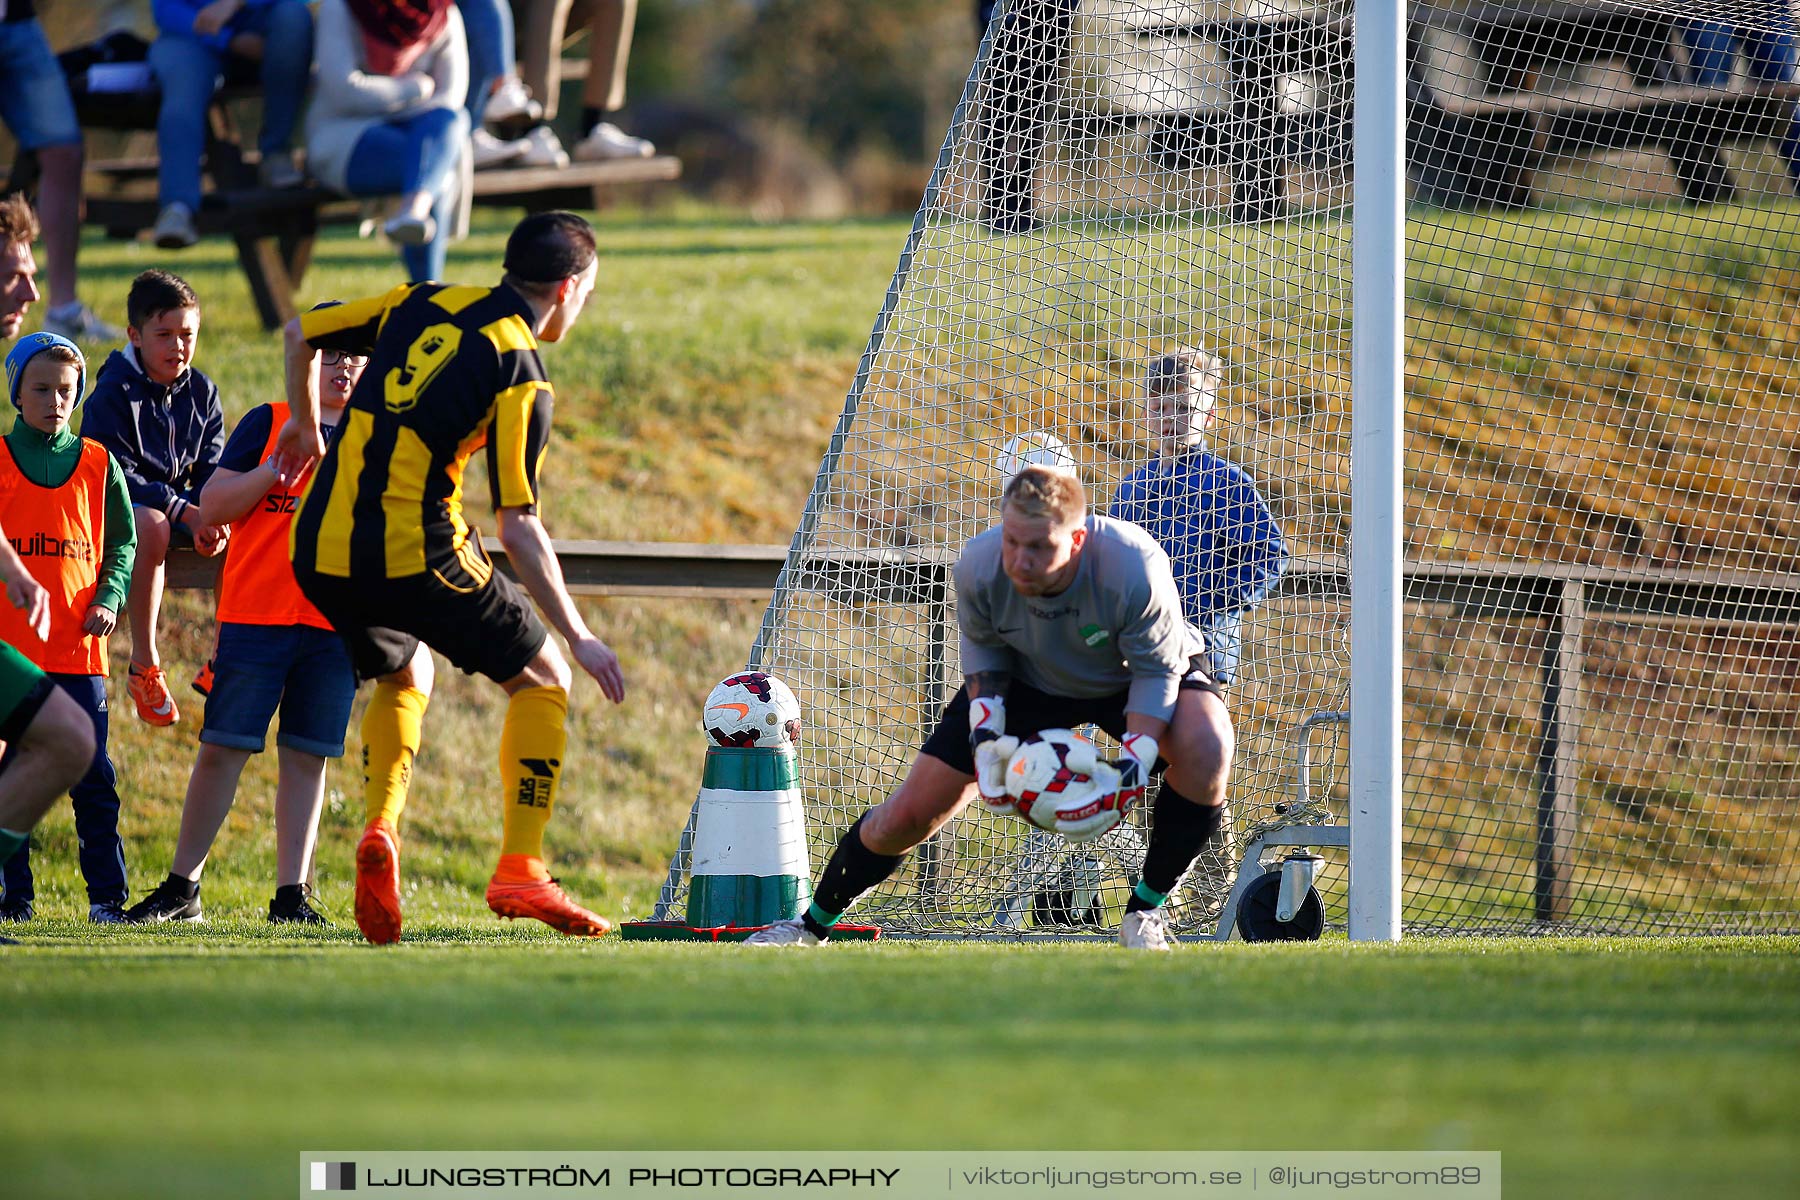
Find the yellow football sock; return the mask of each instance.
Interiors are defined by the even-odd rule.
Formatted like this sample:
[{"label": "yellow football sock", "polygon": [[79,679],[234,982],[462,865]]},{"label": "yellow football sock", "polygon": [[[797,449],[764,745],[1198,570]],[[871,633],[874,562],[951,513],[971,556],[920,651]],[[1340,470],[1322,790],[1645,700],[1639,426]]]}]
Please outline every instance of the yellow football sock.
[{"label": "yellow football sock", "polygon": [[395,829],[405,804],[414,760],[420,747],[422,722],[428,701],[427,693],[389,681],[377,682],[362,722],[364,791],[366,822],[384,821]]},{"label": "yellow football sock", "polygon": [[557,687],[532,687],[522,689],[511,696],[500,740],[501,778],[505,808],[502,854],[541,858],[543,834],[553,808],[566,743],[567,691]]}]

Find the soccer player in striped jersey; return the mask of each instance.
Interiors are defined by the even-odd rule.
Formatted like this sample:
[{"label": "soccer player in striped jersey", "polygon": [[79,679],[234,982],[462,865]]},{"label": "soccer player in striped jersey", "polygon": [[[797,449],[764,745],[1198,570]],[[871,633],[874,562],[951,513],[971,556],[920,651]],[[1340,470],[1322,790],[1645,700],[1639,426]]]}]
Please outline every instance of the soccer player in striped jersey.
[{"label": "soccer player in striped jersey", "polygon": [[[539,341],[556,342],[574,326],[593,288],[597,268],[593,232],[579,216],[554,212],[527,216],[508,238],[503,281],[491,288],[422,283],[301,316],[285,330],[291,417],[281,436],[277,465],[285,481],[319,461],[293,524],[293,565],[300,588],[346,641],[359,677],[378,679],[363,725],[368,824],[357,850],[357,922],[370,942],[392,942],[400,936],[397,822],[418,743],[426,697],[403,674],[421,641],[465,671],[486,675],[510,697],[500,736],[504,833],[499,863],[487,889],[488,906],[501,916],[534,918],[572,936],[603,936],[612,925],[567,897],[545,867],[542,843],[563,769],[570,669],[521,589],[496,571],[463,516],[462,483],[469,459],[483,449],[500,536],[512,567],[569,647],[570,655],[616,704],[625,694],[617,656],[591,631],[570,597],[539,515],[538,471],[550,431],[553,394],[538,353]],[[321,349],[368,355],[370,360],[328,450],[319,433],[314,358]]]},{"label": "soccer player in striped jersey", "polygon": [[978,794],[995,812],[1011,809],[1004,784],[1006,767],[1021,738],[1044,729],[1095,724],[1122,742],[1118,791],[1101,810],[1055,821],[1057,829],[1073,840],[1089,840],[1116,826],[1154,773],[1165,770],[1141,875],[1121,923],[1120,941],[1132,949],[1169,950],[1162,906],[1218,827],[1233,748],[1232,726],[1218,687],[1204,669],[1201,646],[1184,619],[1167,554],[1138,526],[1088,513],[1084,489],[1074,473],[1033,465],[1013,477],[1003,492],[1001,523],[970,540],[954,569],[965,679],[898,790],[846,831],[816,885],[812,905],[798,920],[778,923],[748,939],[758,945],[818,945],[852,903],[889,877],[908,852],[938,831]]}]

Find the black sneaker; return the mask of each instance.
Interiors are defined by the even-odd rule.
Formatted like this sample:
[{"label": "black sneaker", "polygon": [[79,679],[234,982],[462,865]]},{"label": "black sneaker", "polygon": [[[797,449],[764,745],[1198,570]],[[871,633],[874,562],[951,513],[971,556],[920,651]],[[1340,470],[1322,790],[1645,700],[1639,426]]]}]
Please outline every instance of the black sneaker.
[{"label": "black sneaker", "polygon": [[35,915],[33,902],[29,899],[14,899],[9,897],[0,900],[0,922],[21,923],[31,921]]},{"label": "black sneaker", "polygon": [[127,917],[122,904],[118,902],[99,902],[90,904],[88,920],[95,924],[124,924],[131,923]]},{"label": "black sneaker", "polygon": [[325,926],[330,923],[310,905],[308,891],[302,885],[279,888],[269,906],[268,921],[272,924],[299,924],[317,926]]},{"label": "black sneaker", "polygon": [[171,921],[190,922],[203,921],[202,908],[197,884],[191,896],[174,881],[166,880],[143,900],[124,911],[127,922],[138,924],[162,923]]}]

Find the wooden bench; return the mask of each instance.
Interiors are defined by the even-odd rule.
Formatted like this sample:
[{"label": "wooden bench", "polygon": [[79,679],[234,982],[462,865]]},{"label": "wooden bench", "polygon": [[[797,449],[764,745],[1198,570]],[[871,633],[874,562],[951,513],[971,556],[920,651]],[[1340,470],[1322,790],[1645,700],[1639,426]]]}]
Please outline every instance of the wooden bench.
[{"label": "wooden bench", "polygon": [[[222,89],[208,110],[204,173],[206,187],[196,223],[201,235],[231,238],[263,326],[275,330],[298,311],[295,295],[309,267],[320,226],[363,221],[366,202],[317,185],[271,190],[257,183],[258,154],[247,148],[232,112],[234,102],[254,96],[254,90]],[[474,203],[532,208],[596,207],[596,193],[617,185],[670,181],[680,177],[681,162],[670,156],[553,166],[501,168],[474,173]],[[118,159],[88,163],[85,221],[115,238],[134,241],[153,226],[158,212],[155,184],[156,158]],[[76,107],[84,128],[137,132],[154,129],[158,99],[155,95],[81,96]],[[29,186],[34,166],[21,160],[10,172],[15,186]]]},{"label": "wooden bench", "polygon": [[[1299,158],[1346,160],[1349,146],[1352,21],[1346,6],[1302,0],[1224,0],[1131,7],[1083,2],[1074,14],[1064,86],[1077,108],[1109,120],[1142,123],[1149,157],[1161,170],[1178,171],[1221,165],[1229,172],[1233,219],[1256,222],[1283,215],[1286,166]],[[1308,103],[1292,103],[1295,91],[1306,92]]]},{"label": "wooden bench", "polygon": [[1430,5],[1420,9],[1411,31],[1410,155],[1422,198],[1450,207],[1524,207],[1539,202],[1543,169],[1553,160],[1577,154],[1652,147],[1666,152],[1684,197],[1692,203],[1724,202],[1736,195],[1737,185],[1722,150],[1726,144],[1748,139],[1779,138],[1791,119],[1800,84],[1777,83],[1725,88],[1698,87],[1682,82],[1687,76],[1676,18],[1617,0],[1511,0],[1503,4]]},{"label": "wooden bench", "polygon": [[[1409,158],[1420,198],[1450,207],[1523,207],[1539,202],[1544,167],[1557,158],[1599,151],[1653,147],[1666,151],[1684,196],[1695,204],[1727,200],[1737,188],[1722,151],[1727,143],[1780,136],[1800,94],[1800,85],[1779,82],[1736,89],[1689,86],[1676,18],[1617,0],[1427,0],[1414,6],[1409,35]],[[1328,0],[1221,0],[1127,7],[1087,0],[1074,11],[1063,78],[1064,104],[1076,116],[1142,126],[1150,159],[1167,172],[1222,165],[1230,174],[1232,217],[1254,222],[1283,214],[1286,168],[1303,159],[1323,166],[1348,164],[1353,58],[1350,6]],[[1609,87],[1583,77],[1610,72],[1618,81]]]}]

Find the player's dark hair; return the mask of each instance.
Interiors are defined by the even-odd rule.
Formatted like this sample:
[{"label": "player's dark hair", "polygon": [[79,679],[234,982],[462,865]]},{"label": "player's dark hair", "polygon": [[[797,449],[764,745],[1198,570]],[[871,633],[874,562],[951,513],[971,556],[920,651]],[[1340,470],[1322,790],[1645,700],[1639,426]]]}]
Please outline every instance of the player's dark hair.
[{"label": "player's dark hair", "polygon": [[15,193],[0,199],[0,247],[20,243],[30,244],[36,240],[40,232],[37,218],[23,193]]},{"label": "player's dark hair", "polygon": [[197,296],[191,286],[173,273],[158,269],[151,269],[143,272],[134,279],[128,294],[126,306],[128,325],[139,330],[149,321],[166,312],[177,309],[199,307]]},{"label": "player's dark hair", "polygon": [[565,211],[553,211],[529,215],[517,225],[509,237],[505,250],[504,265],[507,281],[513,284],[553,284],[582,273],[596,258],[596,240],[593,230],[581,216]]}]

